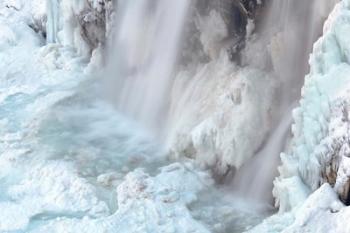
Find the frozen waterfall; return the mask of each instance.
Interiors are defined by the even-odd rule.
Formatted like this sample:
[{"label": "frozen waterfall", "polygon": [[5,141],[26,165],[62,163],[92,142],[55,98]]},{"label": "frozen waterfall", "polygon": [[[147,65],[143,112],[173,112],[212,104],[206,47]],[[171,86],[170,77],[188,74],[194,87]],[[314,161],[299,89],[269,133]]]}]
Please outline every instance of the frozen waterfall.
[{"label": "frozen waterfall", "polygon": [[109,46],[112,51],[110,55],[109,68],[110,79],[107,81],[107,85],[113,84],[109,90],[111,95],[120,111],[138,122],[145,127],[157,134],[161,132],[165,118],[173,76],[174,67],[176,63],[182,33],[185,19],[191,1],[187,0],[139,0],[135,1],[123,0],[118,2],[118,13],[117,15],[115,33]]}]

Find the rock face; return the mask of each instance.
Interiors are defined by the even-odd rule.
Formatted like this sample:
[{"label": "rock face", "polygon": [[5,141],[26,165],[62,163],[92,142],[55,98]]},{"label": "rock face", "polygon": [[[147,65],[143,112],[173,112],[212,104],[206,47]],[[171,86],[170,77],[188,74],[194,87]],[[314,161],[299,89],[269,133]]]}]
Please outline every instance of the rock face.
[{"label": "rock face", "polygon": [[74,17],[78,18],[77,19],[81,28],[81,34],[86,43],[88,44],[91,49],[95,49],[101,44],[105,44],[106,40],[107,32],[107,24],[111,21],[110,16],[111,18],[112,4],[112,0],[104,0],[102,1],[98,1],[94,6],[92,2],[88,2],[88,7]]},{"label": "rock face", "polygon": [[219,0],[213,2],[215,8],[219,10],[223,16],[227,24],[231,30],[235,29],[237,33],[242,33],[245,31],[248,19],[255,19],[259,15],[259,11],[263,6],[265,1],[251,0]]},{"label": "rock face", "polygon": [[349,195],[350,187],[349,171],[350,159],[350,136],[349,105],[348,101],[344,100],[337,100],[332,108],[332,112],[329,125],[329,136],[320,143],[325,149],[318,155],[321,159],[320,163],[321,167],[321,183],[328,183],[332,185],[342,201],[348,206],[350,203],[350,199]]},{"label": "rock face", "polygon": [[107,35],[109,32],[110,25],[112,22],[112,15],[116,5],[116,1],[110,0],[99,0],[77,1],[72,1],[64,0],[60,1],[54,0],[46,0],[47,15],[46,26],[47,42],[56,42],[76,48],[81,55],[90,56],[93,50],[106,43]]}]

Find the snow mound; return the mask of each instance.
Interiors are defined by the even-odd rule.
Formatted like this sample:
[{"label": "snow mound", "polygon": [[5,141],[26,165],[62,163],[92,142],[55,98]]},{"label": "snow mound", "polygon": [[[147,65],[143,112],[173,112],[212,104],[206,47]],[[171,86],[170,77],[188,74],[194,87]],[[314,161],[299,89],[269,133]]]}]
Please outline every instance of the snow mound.
[{"label": "snow mound", "polygon": [[195,200],[198,192],[205,189],[211,181],[208,174],[195,169],[191,164],[182,164],[176,163],[162,168],[159,174],[153,177],[141,170],[136,170],[130,173],[125,177],[125,181],[120,184],[117,189],[118,208],[116,212],[107,217],[93,219],[86,216],[82,219],[72,218],[55,219],[50,221],[36,229],[32,232],[61,232],[62,228],[66,232],[136,232],[144,233],[169,232],[195,232],[202,233],[209,232],[205,227],[195,220],[194,220],[186,206]]}]

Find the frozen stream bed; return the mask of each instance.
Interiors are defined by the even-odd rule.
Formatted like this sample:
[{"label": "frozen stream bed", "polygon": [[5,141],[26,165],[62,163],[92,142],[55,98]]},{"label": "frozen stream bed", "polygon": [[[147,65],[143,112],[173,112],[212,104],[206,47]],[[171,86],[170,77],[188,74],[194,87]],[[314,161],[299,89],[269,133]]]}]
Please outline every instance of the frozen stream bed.
[{"label": "frozen stream bed", "polygon": [[208,172],[196,167],[190,160],[173,163],[166,158],[160,146],[152,142],[148,135],[138,130],[104,101],[95,97],[94,93],[99,88],[94,79],[94,57],[90,63],[77,55],[73,49],[56,45],[45,45],[43,39],[28,26],[26,15],[13,8],[1,7],[0,12],[0,186],[0,232],[119,232],[151,232],[241,232],[259,223],[264,216],[223,190],[216,188]]}]

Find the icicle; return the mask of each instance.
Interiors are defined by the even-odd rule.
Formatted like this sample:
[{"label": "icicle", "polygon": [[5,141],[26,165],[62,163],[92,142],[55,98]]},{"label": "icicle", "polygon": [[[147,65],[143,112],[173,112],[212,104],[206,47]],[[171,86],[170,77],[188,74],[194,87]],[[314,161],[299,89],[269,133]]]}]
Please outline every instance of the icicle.
[{"label": "icicle", "polygon": [[58,26],[59,14],[59,5],[58,0],[48,0],[46,1],[47,7],[47,22],[46,26],[47,36],[47,42],[50,43],[56,43],[57,41]]}]

